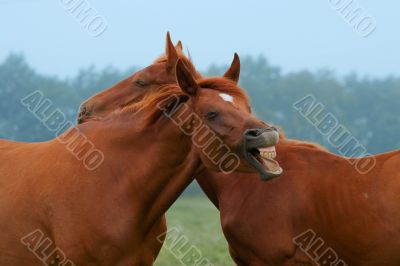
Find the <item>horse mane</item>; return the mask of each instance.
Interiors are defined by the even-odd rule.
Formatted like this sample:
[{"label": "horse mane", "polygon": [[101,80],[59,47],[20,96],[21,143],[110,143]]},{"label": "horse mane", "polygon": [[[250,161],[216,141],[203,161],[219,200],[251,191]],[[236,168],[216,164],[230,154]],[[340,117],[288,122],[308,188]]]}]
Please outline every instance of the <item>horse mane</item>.
[{"label": "horse mane", "polygon": [[280,128],[278,126],[278,130],[280,138],[280,139],[283,143],[287,143],[289,145],[294,145],[300,147],[304,147],[319,150],[329,152],[329,150],[325,147],[320,144],[313,142],[286,138],[284,131]]},{"label": "horse mane", "polygon": [[143,126],[147,127],[155,123],[164,113],[163,109],[170,105],[179,104],[172,100],[178,100],[181,102],[187,101],[189,97],[181,89],[177,84],[167,84],[152,92],[148,94],[140,101],[136,103],[121,110],[121,113],[130,112],[140,112],[144,114]]},{"label": "horse mane", "polygon": [[[131,114],[142,113],[143,115],[143,126],[147,127],[157,122],[163,114],[165,109],[167,109],[172,105],[177,105],[177,103],[172,100],[179,101],[179,103],[186,102],[190,97],[176,84],[166,84],[144,96],[144,97],[141,101],[135,102],[121,109],[114,111],[114,114],[122,116]],[[201,89],[206,89],[215,90],[222,93],[226,93],[246,101],[248,102],[248,98],[244,91],[237,86],[235,82],[223,78],[217,77],[215,78],[210,78],[200,79],[198,83]]]},{"label": "horse mane", "polygon": [[325,147],[320,144],[314,142],[306,141],[295,140],[291,140],[294,145],[299,146],[310,148],[323,151],[329,152],[329,150]]}]

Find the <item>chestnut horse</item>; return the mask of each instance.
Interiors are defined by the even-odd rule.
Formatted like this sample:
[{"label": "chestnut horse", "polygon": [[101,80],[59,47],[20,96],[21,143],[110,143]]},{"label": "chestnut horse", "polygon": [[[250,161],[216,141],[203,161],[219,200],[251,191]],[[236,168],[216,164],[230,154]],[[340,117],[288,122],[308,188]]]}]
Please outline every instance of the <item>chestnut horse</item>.
[{"label": "chestnut horse", "polygon": [[[376,166],[369,174],[359,173],[349,161],[349,159],[332,154],[317,145],[285,138],[281,132],[281,139],[276,148],[276,159],[284,170],[282,176],[270,182],[260,182],[259,175],[236,173],[228,175],[205,171],[195,178],[210,199],[220,211],[222,227],[229,244],[232,257],[238,265],[370,265],[400,265],[400,213],[399,204],[400,174],[395,168],[400,162],[400,150],[375,156]],[[238,81],[240,65],[236,59],[233,75],[230,79]]]},{"label": "chestnut horse", "polygon": [[[95,121],[104,118],[114,111],[122,108],[130,104],[138,101],[153,91],[160,88],[165,85],[170,84],[176,84],[175,67],[178,59],[182,60],[196,78],[200,78],[200,74],[196,70],[190,59],[183,54],[183,48],[180,40],[175,47],[171,40],[170,34],[168,31],[166,38],[165,54],[156,59],[153,64],[135,73],[129,77],[110,88],[91,97],[81,104],[79,114],[77,120],[79,124],[89,121]],[[148,240],[143,241],[143,248],[147,254],[152,254],[151,257],[156,258],[164,242],[155,240],[159,236],[158,240],[163,240],[164,236],[167,229],[165,216],[163,216],[158,223],[154,225],[152,232],[148,234]]]},{"label": "chestnut horse", "polygon": [[[198,82],[182,60],[177,60],[176,69],[177,85],[166,85],[147,94],[145,98],[103,118],[81,124],[69,130],[57,139],[41,143],[20,143],[8,141],[0,141],[1,176],[0,201],[0,227],[4,228],[0,242],[0,265],[39,265],[43,263],[61,265],[151,265],[155,259],[143,245],[166,211],[198,173],[205,168],[215,171],[231,171],[256,172],[267,176],[270,171],[268,165],[257,170],[246,159],[246,153],[260,151],[277,143],[279,133],[251,115],[247,96],[235,83],[222,78],[203,79]],[[90,172],[68,149],[76,134],[83,135],[105,154],[105,159],[99,167]]]},{"label": "chestnut horse", "polygon": [[[199,80],[200,75],[196,70],[190,59],[183,54],[183,48],[180,40],[176,46],[173,45],[169,32],[167,32],[165,54],[160,57],[151,65],[137,72],[114,86],[91,97],[81,104],[79,114],[77,119],[79,124],[104,118],[114,111],[121,109],[128,104],[140,101],[144,97],[153,91],[160,88],[164,85],[176,83],[175,72],[175,65],[178,59],[181,59],[189,68],[192,74]],[[147,253],[151,253],[154,258],[157,256],[163,244],[163,240],[167,228],[165,216],[163,216],[158,223],[154,225],[152,232],[148,234],[148,238],[143,242],[143,246]],[[231,67],[226,71],[223,77],[233,81],[237,81],[240,72],[239,57],[235,54]],[[158,236],[158,241],[155,240]]]},{"label": "chestnut horse", "polygon": [[[352,159],[335,155],[318,145],[302,141],[287,139],[281,131],[279,142],[276,146],[276,150],[272,156],[284,170],[280,177],[269,182],[260,181],[258,174],[246,173],[233,173],[228,175],[206,171],[195,177],[198,183],[209,198],[220,211],[222,228],[228,242],[231,255],[237,264],[242,266],[275,265],[279,266],[312,265],[322,265],[391,266],[400,265],[400,173],[397,168],[400,163],[400,150],[363,158]],[[374,160],[375,166],[370,172],[361,171],[355,167],[356,163]]]},{"label": "chestnut horse", "polygon": [[223,175],[206,171],[195,179],[220,211],[222,228],[229,244],[232,257],[238,265],[328,265],[389,266],[400,265],[400,208],[399,204],[400,174],[396,167],[400,162],[400,150],[375,156],[376,162],[375,168],[367,174],[360,174],[347,159],[333,154],[316,145],[294,140],[287,139],[281,134],[280,142],[276,146],[277,155],[276,159],[284,170],[282,176],[270,182],[260,182],[257,174],[246,174],[234,173],[230,175]]}]

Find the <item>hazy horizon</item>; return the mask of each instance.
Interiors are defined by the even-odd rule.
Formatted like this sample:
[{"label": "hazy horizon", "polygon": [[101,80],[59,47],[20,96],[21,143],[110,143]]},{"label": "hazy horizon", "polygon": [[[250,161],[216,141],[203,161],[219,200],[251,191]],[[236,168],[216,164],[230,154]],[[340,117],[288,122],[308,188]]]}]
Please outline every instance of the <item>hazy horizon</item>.
[{"label": "hazy horizon", "polygon": [[213,64],[229,64],[235,51],[241,56],[265,56],[273,66],[278,66],[285,72],[304,70],[316,71],[320,69],[330,69],[339,75],[343,75],[354,72],[362,76],[381,77],[391,75],[400,76],[400,54],[396,51],[400,45],[399,25],[400,19],[397,15],[400,2],[388,1],[383,5],[369,0],[357,1],[364,13],[376,21],[376,29],[367,37],[362,37],[332,4],[333,0],[313,1],[307,4],[269,1],[265,2],[213,1],[207,0],[200,3],[181,3],[176,0],[165,2],[152,1],[136,3],[120,0],[111,3],[104,0],[93,0],[87,1],[107,23],[107,29],[97,38],[92,37],[66,8],[62,3],[75,0],[38,0],[34,2],[29,0],[0,0],[0,30],[2,37],[0,44],[0,62],[4,60],[11,52],[23,53],[29,64],[40,73],[62,77],[74,75],[79,69],[92,65],[100,69],[110,65],[123,70],[132,66],[146,66],[164,51],[165,33],[169,30],[174,41],[182,40],[185,48],[189,48],[197,68],[203,71]]}]

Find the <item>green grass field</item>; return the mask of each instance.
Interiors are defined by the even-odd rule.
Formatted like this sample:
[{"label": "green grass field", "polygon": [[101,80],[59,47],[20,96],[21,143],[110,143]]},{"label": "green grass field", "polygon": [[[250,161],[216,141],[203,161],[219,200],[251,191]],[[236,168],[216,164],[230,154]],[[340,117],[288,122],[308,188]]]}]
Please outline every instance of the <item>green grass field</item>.
[{"label": "green grass field", "polygon": [[[167,214],[168,229],[172,232],[167,236],[167,240],[155,264],[157,266],[195,265],[190,260],[190,254],[197,257],[201,255],[204,260],[201,265],[207,266],[206,259],[213,265],[218,266],[229,266],[234,265],[229,255],[226,241],[224,237],[221,229],[218,210],[212,204],[208,199],[200,197],[182,197],[174,204]],[[179,259],[179,254],[186,254],[183,259]],[[173,235],[176,238],[169,238]],[[173,246],[172,243],[178,243]]]}]

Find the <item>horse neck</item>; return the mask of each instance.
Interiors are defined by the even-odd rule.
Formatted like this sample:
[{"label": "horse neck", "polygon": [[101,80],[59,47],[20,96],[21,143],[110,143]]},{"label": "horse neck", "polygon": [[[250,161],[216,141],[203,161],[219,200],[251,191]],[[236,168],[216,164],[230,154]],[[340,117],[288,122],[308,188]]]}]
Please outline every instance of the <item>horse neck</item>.
[{"label": "horse neck", "polygon": [[276,147],[278,156],[277,159],[283,169],[297,169],[300,171],[304,171],[307,169],[313,169],[309,166],[317,162],[322,165],[332,163],[345,161],[343,158],[338,156],[331,153],[323,147],[317,144],[281,137],[280,141]]},{"label": "horse neck", "polygon": [[[125,196],[131,200],[128,205],[136,204],[136,209],[141,225],[150,226],[157,222],[193,179],[196,172],[202,167],[190,137],[185,135],[173,122],[165,118],[147,127],[142,127],[140,121],[144,118],[139,114],[133,114],[109,119],[105,125],[99,124],[91,135],[102,135],[98,143],[105,148],[105,158],[109,153],[112,160],[106,161],[108,171],[101,174],[108,175],[110,186],[125,184]],[[177,112],[174,116],[179,116],[181,112]]]}]

